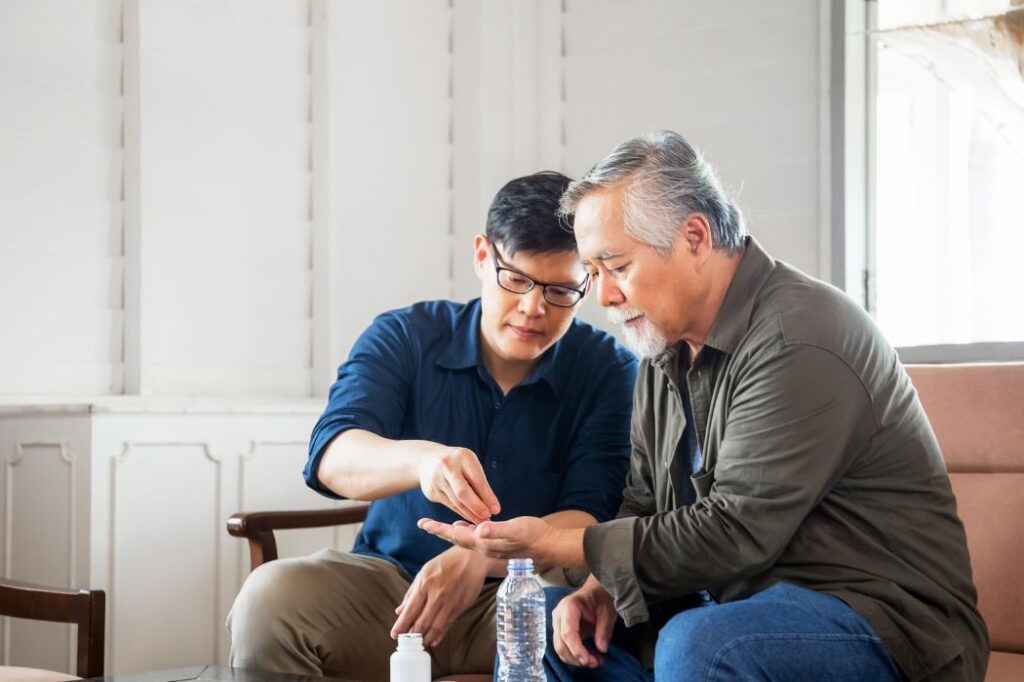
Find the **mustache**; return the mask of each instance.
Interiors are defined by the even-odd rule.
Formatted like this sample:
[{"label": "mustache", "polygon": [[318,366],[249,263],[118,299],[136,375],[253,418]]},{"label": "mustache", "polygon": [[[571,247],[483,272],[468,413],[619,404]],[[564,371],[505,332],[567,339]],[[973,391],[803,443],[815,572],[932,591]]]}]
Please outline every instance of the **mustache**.
[{"label": "mustache", "polygon": [[617,325],[622,325],[627,321],[643,314],[641,309],[631,306],[622,306],[615,308],[608,308],[607,315],[610,322]]}]

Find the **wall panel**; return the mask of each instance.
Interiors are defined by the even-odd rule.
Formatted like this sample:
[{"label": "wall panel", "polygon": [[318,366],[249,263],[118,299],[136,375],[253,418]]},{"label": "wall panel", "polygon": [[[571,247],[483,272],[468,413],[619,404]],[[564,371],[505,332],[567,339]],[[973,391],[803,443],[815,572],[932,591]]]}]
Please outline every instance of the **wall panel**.
[{"label": "wall panel", "polygon": [[563,166],[562,127],[562,13],[559,4],[545,0],[498,0],[481,4],[472,0],[456,0],[453,5],[453,206],[452,281],[455,298],[464,300],[480,294],[480,283],[472,269],[472,238],[485,230],[488,209],[495,193],[510,179],[542,170],[561,170]]},{"label": "wall panel", "polygon": [[140,275],[129,282],[139,289],[139,340],[139,390],[143,393],[181,395],[243,395],[306,396],[311,391],[311,144],[310,6],[307,0],[258,5],[239,2],[209,4],[170,0],[140,0],[138,23],[138,148],[140,169],[138,230]]},{"label": "wall panel", "polygon": [[[74,456],[67,443],[58,441],[17,441],[4,459],[6,485],[4,519],[5,558],[3,575],[11,579],[69,588],[77,582],[73,562],[75,535],[75,496]],[[71,660],[71,627],[62,624],[4,618],[3,659],[20,666],[63,670]]]},{"label": "wall panel", "polygon": [[389,3],[339,2],[329,5],[327,71],[330,185],[332,193],[329,212],[333,281],[330,288],[329,313],[336,322],[324,376],[318,378],[325,387],[357,337],[378,313],[420,300],[450,297],[451,151],[451,11],[446,0],[403,0]]},{"label": "wall panel", "polygon": [[[217,567],[220,544],[226,541],[223,525],[210,522],[220,516],[221,482],[221,463],[205,442],[155,443],[126,444],[123,454],[110,461],[112,481],[111,500],[112,529],[109,616],[113,635],[112,657],[120,669],[136,671],[206,664],[217,659],[219,644],[226,635],[219,614]],[[174,645],[147,649],[128,646],[130,632],[147,622],[148,637]]]},{"label": "wall panel", "polygon": [[0,4],[0,230],[0,315],[5,333],[0,335],[0,393],[118,393],[123,386],[122,331],[110,322],[120,321],[123,309],[122,216],[123,179],[121,75],[122,64],[121,3],[117,0],[92,0],[69,5],[64,2],[4,0]]}]

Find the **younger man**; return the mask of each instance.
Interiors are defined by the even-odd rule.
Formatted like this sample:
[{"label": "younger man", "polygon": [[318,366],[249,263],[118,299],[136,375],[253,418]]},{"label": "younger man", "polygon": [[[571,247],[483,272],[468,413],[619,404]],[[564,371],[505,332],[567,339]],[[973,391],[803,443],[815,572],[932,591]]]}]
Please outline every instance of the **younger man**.
[{"label": "younger man", "polygon": [[425,302],[379,316],[356,343],[347,362],[341,366],[326,410],[312,433],[306,484],[326,496],[374,501],[352,552],[324,550],[309,557],[275,561],[256,570],[245,583],[228,618],[232,636],[231,665],[295,673],[386,680],[388,659],[399,632],[421,632],[432,656],[434,675],[491,672],[495,651],[494,593],[506,566],[417,530],[418,518],[482,520],[542,515],[554,527],[582,527],[611,518],[618,507],[629,458],[629,423],[637,361],[609,336],[573,318],[590,282],[580,262],[572,232],[557,218],[558,202],[570,179],[555,173],[540,173],[511,181],[498,192],[489,210],[486,233],[474,238],[474,268],[482,284],[480,299],[463,304],[446,301]]}]

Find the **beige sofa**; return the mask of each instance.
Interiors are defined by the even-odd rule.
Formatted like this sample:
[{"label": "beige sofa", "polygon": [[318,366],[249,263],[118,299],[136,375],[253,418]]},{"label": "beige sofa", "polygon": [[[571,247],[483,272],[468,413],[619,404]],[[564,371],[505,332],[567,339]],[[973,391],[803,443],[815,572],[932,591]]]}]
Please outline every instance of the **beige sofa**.
[{"label": "beige sofa", "polygon": [[1024,682],[1024,500],[1024,363],[994,364],[908,366],[908,371],[939,441],[957,500],[958,512],[965,525],[981,612],[989,627],[992,651],[986,682]]}]

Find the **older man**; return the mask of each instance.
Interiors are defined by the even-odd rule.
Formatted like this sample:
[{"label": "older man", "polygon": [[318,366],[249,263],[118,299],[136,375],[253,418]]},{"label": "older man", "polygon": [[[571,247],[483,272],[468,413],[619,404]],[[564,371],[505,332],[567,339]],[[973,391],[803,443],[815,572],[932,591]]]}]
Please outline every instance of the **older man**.
[{"label": "older man", "polygon": [[555,679],[651,679],[639,645],[656,643],[652,664],[657,680],[981,680],[986,667],[988,636],[977,607],[965,539],[936,440],[898,357],[863,310],[839,291],[771,258],[745,231],[741,215],[701,156],[676,133],[663,132],[625,142],[567,191],[561,208],[574,212],[578,247],[603,304],[643,360],[634,395],[631,469],[618,519],[584,529],[557,529],[539,519],[449,525],[423,519],[421,527],[493,556],[525,555],[591,570],[586,584],[554,609],[549,672]]}]

